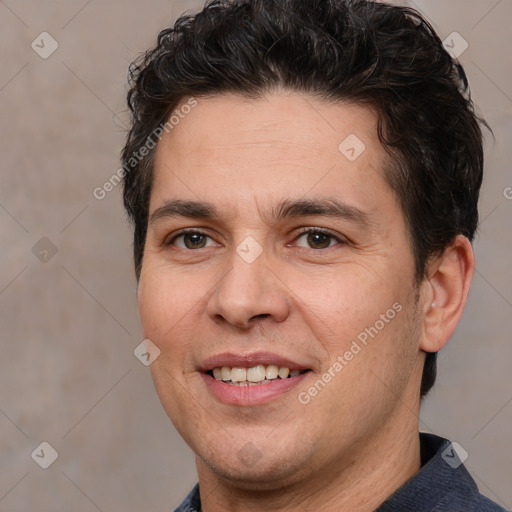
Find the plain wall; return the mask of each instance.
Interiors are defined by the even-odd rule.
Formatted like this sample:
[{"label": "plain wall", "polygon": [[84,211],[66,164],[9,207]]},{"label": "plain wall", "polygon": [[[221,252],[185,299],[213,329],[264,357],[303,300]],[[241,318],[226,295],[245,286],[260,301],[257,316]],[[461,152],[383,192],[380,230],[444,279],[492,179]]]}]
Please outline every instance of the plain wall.
[{"label": "plain wall", "polygon": [[[132,354],[141,339],[135,301],[135,284],[131,256],[131,234],[123,212],[119,185],[101,201],[92,196],[117,170],[128,117],[125,104],[127,68],[132,59],[155,43],[157,33],[179,14],[202,2],[91,0],[8,0],[0,3],[0,128],[1,132],[0,235],[0,304],[1,326],[0,419],[0,510],[9,512],[44,511],[164,512],[173,510],[196,481],[193,455],[175,431],[158,401],[148,370]],[[424,405],[420,427],[457,441],[469,454],[466,464],[485,494],[512,509],[512,457],[510,439],[512,419],[512,352],[509,336],[512,326],[512,277],[510,272],[512,195],[511,155],[512,93],[509,23],[512,18],[512,2],[505,0],[419,0],[413,3],[433,22],[442,40],[456,30],[470,45],[460,58],[468,74],[475,104],[494,130],[495,142],[488,137],[485,181],[480,206],[482,220],[475,245],[478,265],[467,310],[449,346],[440,354],[438,383]],[[45,440],[58,452],[58,459],[46,470],[40,468],[30,455]],[[30,47],[34,40],[40,54],[51,49],[50,42],[44,30],[58,42],[58,49],[45,60]]]}]

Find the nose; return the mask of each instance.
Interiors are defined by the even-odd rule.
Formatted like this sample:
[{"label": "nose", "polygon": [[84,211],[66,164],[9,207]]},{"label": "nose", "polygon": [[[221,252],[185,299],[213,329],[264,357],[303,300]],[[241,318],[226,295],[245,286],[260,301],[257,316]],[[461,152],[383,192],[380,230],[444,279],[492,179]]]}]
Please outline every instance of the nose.
[{"label": "nose", "polygon": [[248,263],[235,252],[230,260],[230,269],[217,284],[207,304],[207,313],[212,320],[217,323],[226,323],[240,329],[248,329],[262,320],[280,322],[286,319],[289,314],[290,298],[285,285],[278,277],[277,273],[271,268],[269,260],[262,255],[254,262]]}]

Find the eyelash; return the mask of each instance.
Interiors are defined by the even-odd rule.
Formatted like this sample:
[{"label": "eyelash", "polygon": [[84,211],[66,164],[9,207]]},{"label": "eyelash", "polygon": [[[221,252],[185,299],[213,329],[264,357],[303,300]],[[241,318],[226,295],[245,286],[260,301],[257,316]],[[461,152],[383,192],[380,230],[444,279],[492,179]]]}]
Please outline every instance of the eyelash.
[{"label": "eyelash", "polygon": [[[308,234],[322,234],[330,237],[338,243],[343,245],[347,243],[345,240],[336,235],[330,231],[322,228],[316,228],[308,227],[306,228],[302,228],[294,239],[293,242]],[[211,238],[210,236],[203,232],[195,229],[184,229],[177,234],[172,237],[165,245],[174,245],[177,239],[184,236],[189,235],[196,235],[205,236]],[[317,251],[326,249],[318,249],[308,248]],[[196,249],[184,249],[187,250],[198,250]],[[331,248],[332,246],[326,247]]]}]

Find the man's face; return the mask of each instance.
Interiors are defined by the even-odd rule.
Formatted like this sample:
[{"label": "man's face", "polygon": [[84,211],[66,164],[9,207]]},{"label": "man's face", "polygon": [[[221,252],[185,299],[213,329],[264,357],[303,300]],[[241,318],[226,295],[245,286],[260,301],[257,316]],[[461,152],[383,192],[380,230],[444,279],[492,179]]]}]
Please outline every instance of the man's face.
[{"label": "man's face", "polygon": [[414,284],[414,262],[402,211],[382,172],[389,159],[377,137],[377,115],[364,106],[324,103],[312,97],[282,92],[254,101],[230,95],[198,100],[198,105],[158,144],[145,253],[137,294],[143,332],[162,352],[151,368],[159,398],[177,429],[198,456],[199,471],[213,471],[229,479],[265,487],[295,481],[315,472],[340,469],[376,450],[380,440],[415,422],[423,359],[418,348],[421,328]]}]

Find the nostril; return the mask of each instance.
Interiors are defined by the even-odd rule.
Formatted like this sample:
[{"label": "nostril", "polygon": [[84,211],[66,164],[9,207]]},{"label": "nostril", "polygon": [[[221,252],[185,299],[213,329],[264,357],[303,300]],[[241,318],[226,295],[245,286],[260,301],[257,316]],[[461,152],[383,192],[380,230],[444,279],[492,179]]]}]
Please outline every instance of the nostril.
[{"label": "nostril", "polygon": [[269,314],[257,314],[259,315],[255,315],[249,319],[252,320],[258,318],[264,318],[272,316]]}]

